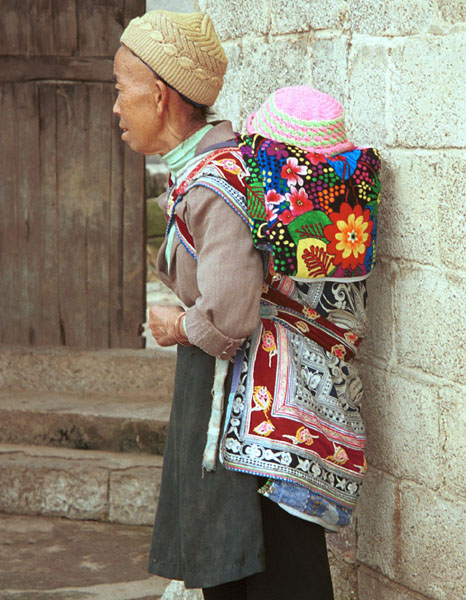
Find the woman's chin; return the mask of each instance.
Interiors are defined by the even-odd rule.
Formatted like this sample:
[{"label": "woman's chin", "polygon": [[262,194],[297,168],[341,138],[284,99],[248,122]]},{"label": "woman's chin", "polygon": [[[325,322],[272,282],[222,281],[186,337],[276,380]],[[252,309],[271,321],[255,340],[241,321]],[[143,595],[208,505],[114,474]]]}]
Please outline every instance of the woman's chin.
[{"label": "woman's chin", "polygon": [[121,136],[121,138],[133,151],[144,154],[144,150],[142,149],[140,144],[137,143],[137,140],[131,139],[131,136],[130,136],[128,131],[125,131]]}]

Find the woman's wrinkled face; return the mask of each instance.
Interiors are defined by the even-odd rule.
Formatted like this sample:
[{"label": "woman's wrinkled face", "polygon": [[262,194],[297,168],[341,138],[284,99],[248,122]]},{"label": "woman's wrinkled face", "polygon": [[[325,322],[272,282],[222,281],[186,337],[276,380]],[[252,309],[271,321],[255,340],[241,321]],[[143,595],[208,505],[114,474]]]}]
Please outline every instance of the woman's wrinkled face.
[{"label": "woman's wrinkled face", "polygon": [[114,61],[114,74],[116,81],[117,98],[113,107],[113,113],[120,118],[119,125],[123,132],[121,137],[134,151],[144,154],[154,154],[159,153],[164,149],[160,136],[162,122],[157,100],[157,88],[154,76],[150,69],[145,65],[123,45],[116,53]]}]

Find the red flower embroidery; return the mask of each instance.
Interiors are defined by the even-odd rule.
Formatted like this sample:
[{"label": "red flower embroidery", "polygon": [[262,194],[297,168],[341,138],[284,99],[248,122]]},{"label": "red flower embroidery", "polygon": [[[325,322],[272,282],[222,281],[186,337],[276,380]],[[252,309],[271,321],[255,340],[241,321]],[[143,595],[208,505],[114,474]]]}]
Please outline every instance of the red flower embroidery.
[{"label": "red flower embroidery", "polygon": [[284,225],[288,225],[293,219],[294,217],[290,211],[291,210],[287,209],[280,214],[279,214],[278,218]]},{"label": "red flower embroidery", "polygon": [[277,192],[276,191],[275,189],[272,189],[267,192],[266,197],[266,203],[278,204],[279,203],[283,200],[283,196]]},{"label": "red flower embroidery", "polygon": [[370,219],[370,213],[369,209],[362,210],[360,205],[355,206],[354,209],[346,202],[341,205],[339,213],[330,213],[329,217],[333,223],[324,227],[324,234],[330,242],[327,247],[328,254],[335,254],[334,265],[340,264],[344,270],[349,267],[353,270],[357,268],[358,264],[363,264],[367,247],[371,245],[371,234],[373,227],[373,223]]},{"label": "red flower embroidery", "polygon": [[344,359],[346,354],[346,350],[343,344],[337,344],[333,346],[332,345],[331,351],[337,358]]},{"label": "red flower embroidery", "polygon": [[305,316],[313,320],[317,319],[319,317],[319,313],[313,309],[312,309],[308,307],[304,307],[302,311]]},{"label": "red flower embroidery", "polygon": [[318,165],[319,163],[323,163],[327,162],[327,158],[325,155],[317,153],[311,152],[310,152],[306,154],[306,158],[314,165]]},{"label": "red flower embroidery", "polygon": [[268,221],[273,221],[277,216],[276,211],[276,207],[273,205],[266,205],[266,217]]},{"label": "red flower embroidery", "polygon": [[344,335],[345,339],[351,343],[353,344],[358,341],[358,336],[353,332],[345,332]]},{"label": "red flower embroidery", "polygon": [[286,193],[285,195],[290,204],[291,212],[294,216],[298,216],[308,211],[313,209],[313,203],[309,198],[305,190],[302,187],[298,190],[292,186],[291,193]]},{"label": "red flower embroidery", "polygon": [[307,175],[307,167],[302,165],[298,165],[298,160],[294,157],[290,157],[282,167],[280,176],[288,180],[287,181],[289,186],[303,185],[303,181],[300,175]]},{"label": "red flower embroidery", "polygon": [[267,194],[265,199],[265,203],[267,220],[270,221],[274,220],[277,216],[278,206],[280,202],[284,201],[284,197],[278,193],[277,193],[275,189],[271,189]]}]

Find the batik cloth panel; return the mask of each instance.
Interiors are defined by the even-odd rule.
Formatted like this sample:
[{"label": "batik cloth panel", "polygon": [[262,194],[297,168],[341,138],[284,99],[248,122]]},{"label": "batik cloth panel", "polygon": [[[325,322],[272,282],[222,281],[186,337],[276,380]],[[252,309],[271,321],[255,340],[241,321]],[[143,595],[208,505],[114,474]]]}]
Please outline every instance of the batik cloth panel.
[{"label": "batik cloth panel", "polygon": [[[306,488],[309,497],[313,494],[349,516],[356,504],[366,467],[364,454],[365,432],[360,410],[362,387],[356,368],[351,362],[346,362],[333,353],[274,319],[273,308],[265,304],[260,324],[236,363],[237,385],[230,396],[221,448],[222,460],[227,468],[268,477],[275,481],[284,481]],[[351,283],[327,282],[303,284],[293,282],[287,277],[282,277],[279,286],[308,310],[328,319],[360,336],[365,328],[365,285],[364,281]]]}]

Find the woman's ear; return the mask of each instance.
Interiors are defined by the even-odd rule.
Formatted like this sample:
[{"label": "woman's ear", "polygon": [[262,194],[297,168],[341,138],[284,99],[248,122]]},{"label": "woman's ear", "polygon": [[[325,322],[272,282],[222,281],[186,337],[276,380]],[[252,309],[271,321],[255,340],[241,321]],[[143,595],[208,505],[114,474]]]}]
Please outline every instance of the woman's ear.
[{"label": "woman's ear", "polygon": [[154,96],[154,101],[157,113],[157,114],[161,115],[164,111],[167,103],[168,95],[168,88],[166,84],[162,81],[156,78],[153,92]]}]

